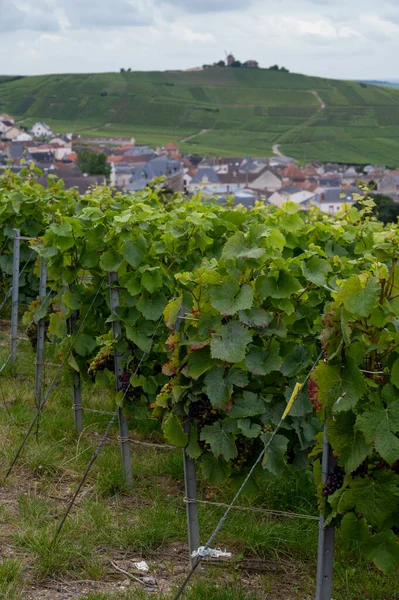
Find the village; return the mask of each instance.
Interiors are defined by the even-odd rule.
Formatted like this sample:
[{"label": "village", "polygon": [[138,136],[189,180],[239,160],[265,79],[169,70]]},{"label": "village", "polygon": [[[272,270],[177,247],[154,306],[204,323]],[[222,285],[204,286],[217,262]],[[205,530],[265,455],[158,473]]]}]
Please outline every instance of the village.
[{"label": "village", "polygon": [[[134,137],[118,138],[87,138],[73,134],[56,134],[45,122],[37,122],[27,130],[18,126],[14,118],[7,114],[0,114],[0,173],[7,168],[18,171],[31,162],[42,171],[40,181],[45,187],[49,174],[62,179],[67,189],[76,187],[82,195],[92,186],[108,183],[116,189],[131,192],[142,190],[152,181],[162,178],[162,185],[172,192],[183,192],[188,195],[200,194],[204,198],[214,198],[223,203],[227,201],[249,207],[259,201],[278,206],[290,201],[296,203],[303,211],[317,205],[323,212],[334,214],[345,204],[355,203],[363,185],[368,185],[377,192],[399,201],[399,171],[373,165],[360,166],[313,162],[302,167],[293,159],[276,152],[274,157],[211,157],[181,153],[178,146],[172,142],[156,148],[136,144]],[[93,174],[82,172],[78,165],[79,152],[88,148],[94,152],[106,155],[107,174]]]}]

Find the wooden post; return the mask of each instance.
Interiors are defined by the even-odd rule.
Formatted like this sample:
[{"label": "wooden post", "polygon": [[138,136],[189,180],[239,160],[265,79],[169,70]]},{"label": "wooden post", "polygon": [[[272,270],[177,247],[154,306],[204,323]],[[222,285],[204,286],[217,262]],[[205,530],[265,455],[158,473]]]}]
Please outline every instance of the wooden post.
[{"label": "wooden post", "polygon": [[15,228],[13,237],[14,241],[13,246],[13,260],[12,283],[12,298],[11,321],[11,362],[15,367],[16,359],[16,353],[18,334],[18,312],[19,290],[19,276],[20,254],[20,230]]},{"label": "wooden post", "polygon": [[[130,489],[133,484],[130,443],[128,437],[129,433],[127,420],[123,413],[123,408],[119,407],[118,412],[119,430],[120,444],[122,459],[122,465],[125,482]],[[116,315],[116,309],[119,305],[119,290],[112,285],[118,281],[118,277],[116,272],[109,272],[110,301],[111,314]],[[117,393],[122,387],[120,377],[122,371],[121,354],[115,348],[114,356],[116,387]],[[120,340],[122,335],[121,326],[120,321],[112,321],[113,340]]]}]

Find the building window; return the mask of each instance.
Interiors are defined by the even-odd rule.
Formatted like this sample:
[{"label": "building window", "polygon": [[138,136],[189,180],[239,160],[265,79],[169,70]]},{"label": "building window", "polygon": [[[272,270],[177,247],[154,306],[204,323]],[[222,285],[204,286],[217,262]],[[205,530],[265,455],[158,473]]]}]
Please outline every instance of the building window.
[{"label": "building window", "polygon": [[334,205],[330,205],[329,208],[329,212],[332,213],[334,212]]}]

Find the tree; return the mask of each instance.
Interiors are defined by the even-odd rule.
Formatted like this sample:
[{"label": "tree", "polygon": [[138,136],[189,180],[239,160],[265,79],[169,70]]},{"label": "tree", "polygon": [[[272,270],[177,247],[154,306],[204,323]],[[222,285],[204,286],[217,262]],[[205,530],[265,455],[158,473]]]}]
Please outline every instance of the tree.
[{"label": "tree", "polygon": [[216,63],[216,66],[220,67],[224,67],[226,66],[225,61],[221,60],[220,61]]},{"label": "tree", "polygon": [[269,70],[274,71],[278,71],[280,70],[278,65],[277,64],[275,65],[271,65],[273,66],[269,67]]},{"label": "tree", "polygon": [[[399,216],[399,204],[394,202],[391,197],[381,194],[370,194],[370,198],[374,201],[376,206],[374,207],[373,212],[374,215],[377,219],[385,224],[390,223],[396,223]],[[354,207],[361,208],[361,204],[356,203]]]},{"label": "tree", "polygon": [[120,68],[120,73],[124,73],[125,71],[125,69],[124,68]]},{"label": "tree", "polygon": [[233,67],[240,67],[242,66],[241,61],[237,60],[236,60],[230,65]]},{"label": "tree", "polygon": [[108,180],[111,168],[107,163],[107,155],[104,153],[97,153],[90,149],[85,149],[78,152],[77,163],[81,171],[90,175],[105,175]]}]

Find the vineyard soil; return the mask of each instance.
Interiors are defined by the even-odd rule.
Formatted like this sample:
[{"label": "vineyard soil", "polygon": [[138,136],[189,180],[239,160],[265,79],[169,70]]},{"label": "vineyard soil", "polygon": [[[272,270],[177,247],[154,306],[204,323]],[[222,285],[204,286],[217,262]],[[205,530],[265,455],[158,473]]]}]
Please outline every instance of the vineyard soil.
[{"label": "vineyard soil", "polygon": [[[160,450],[133,445],[134,490],[128,495],[124,489],[115,430],[96,464],[60,539],[53,549],[49,548],[56,525],[75,489],[93,448],[104,430],[109,417],[96,413],[85,413],[85,432],[78,438],[74,437],[70,387],[61,382],[45,409],[36,438],[30,440],[22,461],[7,484],[0,489],[0,598],[10,600],[59,600],[73,598],[77,600],[146,600],[150,598],[168,599],[187,571],[187,553],[182,456],[180,451]],[[205,565],[186,595],[187,599],[241,600],[282,599],[302,600],[313,598],[317,539],[317,521],[280,519],[239,511],[232,514],[218,540],[218,546],[233,552],[232,564]],[[0,382],[0,473],[2,477],[34,412],[33,387],[33,353],[27,341],[20,346],[16,372],[9,370]],[[393,600],[398,597],[396,576],[383,575],[364,560],[337,535],[334,600]],[[267,477],[256,498],[241,500],[244,505],[316,515],[315,496],[310,473],[287,471],[281,478]],[[94,409],[112,410],[112,393],[87,383],[83,393],[84,402]],[[162,442],[157,426],[148,421],[131,420],[131,437],[137,439]],[[229,484],[216,488],[200,478],[199,493],[202,499],[225,502],[231,498],[232,491]],[[203,538],[207,537],[222,514],[218,507],[200,505],[200,521]],[[145,559],[150,567],[148,584],[144,586],[120,572],[141,576],[132,563]],[[0,364],[7,357],[8,333],[5,325],[0,335]],[[55,371],[49,366],[45,368],[47,387]],[[47,347],[46,362],[54,361],[53,351]]]}]

